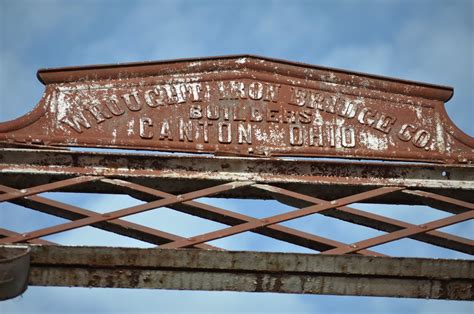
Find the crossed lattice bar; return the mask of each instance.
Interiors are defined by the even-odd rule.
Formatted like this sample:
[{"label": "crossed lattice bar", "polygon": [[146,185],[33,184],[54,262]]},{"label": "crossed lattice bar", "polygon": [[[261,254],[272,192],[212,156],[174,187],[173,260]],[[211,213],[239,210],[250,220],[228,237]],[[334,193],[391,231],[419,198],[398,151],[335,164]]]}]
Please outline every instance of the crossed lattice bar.
[{"label": "crossed lattice bar", "polygon": [[[127,221],[116,219],[117,220],[106,221],[91,225],[91,226],[116,233],[125,236],[155,244],[161,244],[180,239],[180,237],[173,234],[151,228]],[[47,213],[67,219],[75,220],[87,217],[100,216],[100,214],[79,207],[66,204],[36,195],[14,199],[12,202]],[[0,191],[13,193],[18,191],[8,187],[0,185]],[[204,244],[200,244],[195,247],[206,249],[218,249],[215,247]],[[3,233],[4,236],[11,236],[16,235],[12,233],[7,234]],[[19,237],[21,234],[15,234]]]},{"label": "crossed lattice bar", "polygon": [[[21,235],[21,234],[4,228],[0,228],[0,237],[6,237],[17,236]],[[31,239],[26,242],[33,244],[46,245],[56,245],[56,243],[49,241],[48,241],[41,239]]]},{"label": "crossed lattice bar", "polygon": [[[398,186],[379,187],[329,201],[268,184],[262,184],[252,181],[242,181],[228,182],[177,195],[132,182],[101,176],[79,176],[23,189],[17,189],[0,184],[0,202],[10,202],[71,220],[72,221],[25,233],[18,233],[10,230],[0,229],[0,244],[26,242],[41,244],[54,244],[39,238],[86,226],[90,226],[159,245],[163,248],[176,248],[193,247],[203,249],[220,249],[205,243],[215,240],[249,231],[320,251],[324,254],[345,254],[352,253],[377,256],[384,255],[367,249],[375,246],[409,237],[417,240],[474,255],[474,241],[447,233],[435,230],[474,218],[474,205],[468,202],[430,192]],[[416,225],[349,207],[348,205],[380,197],[392,193],[406,193],[441,204],[454,214],[448,217],[422,224]],[[118,191],[148,202],[102,214],[36,195],[83,184],[94,184],[94,182],[111,185]],[[121,218],[140,213],[165,206],[182,212],[229,225],[230,227],[187,238],[123,220]],[[259,219],[196,201],[195,199],[212,196],[231,191],[235,191],[243,194],[249,188],[263,190],[276,199],[290,204],[294,203],[307,205],[282,214]],[[344,243],[280,225],[280,223],[314,214],[322,214],[385,231],[385,234],[350,244]]]},{"label": "crossed lattice bar", "polygon": [[[76,207],[38,196],[31,196],[19,197],[26,194],[30,195],[37,191],[46,192],[61,186],[60,182],[53,184],[44,185],[20,191],[4,186],[0,186],[0,190],[4,192],[9,192],[2,195],[5,199],[13,200],[15,198],[19,199],[17,203],[46,212],[58,215],[64,218],[80,215],[90,218],[94,216],[100,220],[99,222],[91,225],[106,230],[112,231],[127,236],[134,236],[129,232],[117,232],[117,229],[112,227],[119,225],[126,227],[128,231],[136,229],[142,232],[146,231],[147,235],[159,236],[160,243],[164,240],[173,241],[183,238],[151,228],[116,219],[109,222],[110,214],[99,214]],[[23,234],[10,234],[10,237],[0,240],[0,243],[28,241],[36,239],[37,237],[49,235],[63,231],[74,229],[89,224],[78,224],[77,222],[73,224],[69,223]],[[312,235],[304,232],[281,226],[275,226],[274,228],[293,237],[289,242],[297,238],[304,239],[308,242],[315,244],[322,244],[332,248],[342,244],[340,242]],[[174,195],[121,180],[112,180],[90,177],[91,181],[98,180],[119,186],[132,188],[136,190],[149,192],[157,196],[165,196],[169,198],[176,198]],[[248,220],[255,219],[205,204],[194,202],[183,202],[193,206],[203,208],[210,211],[215,210],[225,214],[243,217]],[[144,211],[144,209],[135,207],[119,211],[123,214],[127,211],[127,215]],[[68,185],[78,182],[78,184],[89,181],[88,179],[71,179],[63,181]],[[361,250],[361,254],[382,256],[382,254],[365,250]],[[215,247],[203,244],[199,244],[195,247],[210,249]],[[231,188],[237,188],[246,184],[244,183],[234,183]],[[211,188],[209,194],[203,194],[197,197],[207,196],[213,193],[214,188]],[[98,225],[102,222],[105,225]],[[183,196],[178,196],[179,200]],[[58,209],[63,211],[58,213]]]}]

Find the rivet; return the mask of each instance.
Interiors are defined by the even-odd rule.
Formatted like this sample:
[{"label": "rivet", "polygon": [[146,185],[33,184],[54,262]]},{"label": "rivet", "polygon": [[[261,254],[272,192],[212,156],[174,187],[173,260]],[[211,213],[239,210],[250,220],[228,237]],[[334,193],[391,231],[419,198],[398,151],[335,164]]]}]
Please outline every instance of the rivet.
[{"label": "rivet", "polygon": [[28,190],[26,189],[21,189],[20,192],[23,193],[23,194],[28,192]]}]

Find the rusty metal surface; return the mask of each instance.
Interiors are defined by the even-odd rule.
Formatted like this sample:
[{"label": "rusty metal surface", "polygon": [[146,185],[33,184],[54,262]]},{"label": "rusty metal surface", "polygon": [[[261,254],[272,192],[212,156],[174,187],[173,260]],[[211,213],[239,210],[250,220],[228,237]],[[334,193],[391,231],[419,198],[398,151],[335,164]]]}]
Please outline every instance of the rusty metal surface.
[{"label": "rusty metal surface", "polygon": [[[473,300],[473,282],[471,277],[460,277],[460,271],[472,275],[472,261],[450,261],[388,258],[370,248],[407,237],[459,252],[474,254],[474,240],[435,230],[474,218],[473,189],[474,166],[470,165],[440,165],[426,164],[333,162],[313,160],[293,160],[220,157],[139,155],[2,148],[0,157],[0,202],[10,202],[74,221],[22,233],[0,229],[0,243],[38,243],[45,247],[33,246],[38,254],[30,275],[30,285],[215,290],[383,296],[467,300]],[[43,241],[40,237],[83,227],[91,226],[160,245],[160,249],[189,247],[200,248],[187,256],[187,250],[132,250],[117,248],[64,247]],[[229,227],[187,238],[121,220],[127,216],[158,208],[162,206],[229,225]],[[352,243],[344,243],[283,226],[279,223],[313,214],[320,214],[388,232],[383,235]],[[204,243],[249,231],[319,251],[321,255],[309,255],[244,252],[232,252],[227,255],[217,255],[217,248]],[[99,213],[52,200],[36,194],[53,191],[100,192],[127,194],[147,203],[104,213]],[[454,215],[417,225],[370,213],[348,206],[356,202],[424,203]],[[260,219],[196,201],[206,196],[273,199],[295,207],[287,212]],[[364,254],[368,260],[342,260],[328,254]],[[318,260],[318,256],[332,258]]]},{"label": "rusty metal surface", "polygon": [[46,184],[38,186],[32,188],[17,190],[13,190],[0,196],[0,202],[8,201],[14,199],[22,197],[26,197],[40,193],[44,192],[48,192],[56,190],[60,188],[65,188],[70,186],[77,185],[83,183],[97,181],[102,177],[86,176],[81,177],[77,177],[56,182]]},{"label": "rusty metal surface", "polygon": [[[294,244],[320,251],[341,246],[344,244],[340,242],[291,228],[276,224],[263,228],[253,229],[251,231]],[[237,225],[246,222],[257,221],[257,219],[252,217],[214,206],[194,201],[188,201],[181,204],[174,204],[167,207],[199,217],[230,225]],[[105,181],[115,185],[127,188],[130,194],[136,196],[133,192],[138,191],[146,195],[152,195],[159,198],[171,197],[171,194],[160,191],[125,181],[115,179],[111,180],[105,179]],[[386,256],[370,250],[361,250],[356,252],[363,255],[376,256]]]},{"label": "rusty metal surface", "polygon": [[253,56],[231,56],[202,59],[195,59],[133,64],[39,70],[38,77],[47,86],[43,97],[35,109],[27,115],[13,121],[0,123],[0,140],[15,145],[81,146],[126,148],[251,156],[324,156],[350,158],[405,160],[471,164],[474,160],[474,140],[454,126],[444,110],[444,104],[453,94],[452,88],[380,77]]},{"label": "rusty metal surface", "polygon": [[[346,221],[388,232],[392,232],[397,230],[417,227],[410,223],[364,211],[354,208],[346,206],[340,206],[336,210],[326,211],[321,214],[340,219]],[[420,241],[460,251],[473,255],[474,253],[474,244],[473,240],[445,233],[440,231],[433,230],[419,234],[415,233],[408,236]],[[307,206],[311,204],[328,203],[326,201],[310,196],[280,188],[266,185],[254,185],[254,186],[271,192],[275,195],[275,199],[281,200],[286,204],[290,204],[298,206]],[[463,213],[473,208],[473,204],[463,203],[464,207],[458,212]],[[449,205],[455,204],[461,201],[450,199]],[[425,193],[421,191],[404,190],[404,192]],[[441,196],[430,193],[430,197],[438,198]],[[282,197],[286,196],[283,201]]]},{"label": "rusty metal surface", "polygon": [[[278,187],[250,182],[233,182],[179,195],[175,195],[142,185],[122,180],[97,177],[93,182],[101,182],[120,188],[121,192],[143,200],[143,194],[148,203],[101,214],[38,196],[21,195],[20,191],[0,184],[0,190],[4,192],[4,199],[37,210],[75,221],[24,233],[14,233],[0,240],[0,243],[14,243],[34,240],[40,237],[77,228],[88,225],[146,241],[161,244],[162,248],[196,247],[205,249],[214,248],[202,243],[248,231],[255,232],[274,238],[320,251],[340,254],[353,253],[374,256],[382,256],[382,254],[364,249],[377,245],[407,237],[453,250],[470,254],[474,254],[474,240],[434,230],[443,227],[472,219],[474,214],[474,204],[424,191],[412,190],[410,194],[419,195],[429,200],[441,201],[446,205],[456,207],[446,210],[456,215],[420,225],[415,225],[346,206],[352,203],[406,190],[402,187],[383,187],[337,199],[327,201]],[[246,187],[251,187],[269,192],[274,199],[279,200],[285,197],[284,203],[310,204],[289,212],[266,218],[258,219],[213,206],[194,201],[198,197],[218,194],[230,190],[241,190]],[[233,226],[189,238],[184,238],[151,228],[123,221],[118,218],[165,206],[179,211]],[[278,225],[279,223],[317,213],[322,214],[390,233],[351,244],[347,244]],[[81,184],[83,180],[65,179],[65,180],[22,190],[25,194],[29,191],[48,191],[47,187],[52,190],[63,184]],[[92,182],[90,177],[85,182]]]},{"label": "rusty metal surface", "polygon": [[[214,195],[227,190],[240,188],[244,186],[252,184],[254,182],[232,182],[191,192],[181,195],[173,195],[167,198],[125,208],[102,214],[94,215],[89,215],[83,218],[53,226],[15,236],[8,237],[0,239],[0,244],[20,242],[27,241],[31,239],[75,229],[85,226],[113,220],[134,214],[136,214],[157,208],[178,203],[196,198]],[[11,195],[5,192],[6,196]],[[14,192],[14,196],[18,193]]]},{"label": "rusty metal surface", "polygon": [[[0,238],[20,235],[21,234],[4,228],[0,228]],[[33,244],[48,245],[56,245],[56,243],[49,241],[41,239],[32,239],[26,242]]]},{"label": "rusty metal surface", "polygon": [[[102,214],[98,214],[42,198],[20,195],[38,191],[42,192],[55,189],[63,184],[71,185],[93,180],[87,176],[85,180],[78,180],[82,177],[76,177],[77,180],[69,179],[27,189],[22,191],[2,186],[4,200],[24,199],[28,202],[31,198],[42,206],[51,204],[62,212],[64,216],[74,216],[78,213],[85,217],[71,222],[11,236],[0,239],[0,243],[14,243],[28,241],[41,237],[89,225],[101,228],[101,224],[123,217],[164,206],[182,203],[204,212],[226,216],[228,212],[216,207],[210,207],[191,200],[196,198],[213,195],[230,190],[251,186],[278,194],[316,204],[277,215],[260,219],[238,216],[243,222],[224,229],[197,235],[191,238],[169,237],[157,230],[145,229],[141,226],[129,224],[125,226],[133,230],[131,236],[137,231],[161,237],[170,241],[161,245],[161,248],[178,248],[195,246],[214,240],[248,231],[262,230],[279,223],[317,213],[323,213],[330,210],[341,211],[362,219],[351,222],[364,224],[363,220],[369,221],[376,228],[384,230],[384,227],[378,228],[376,224],[395,225],[399,230],[351,244],[337,243],[309,236],[304,233],[295,233],[291,229],[279,230],[287,235],[311,242],[316,241],[333,247],[321,252],[325,254],[344,254],[356,252],[378,245],[404,238],[424,234],[420,240],[435,244],[433,238],[444,247],[472,254],[474,250],[474,241],[442,232],[432,232],[433,230],[469,220],[474,218],[474,204],[447,197],[421,191],[414,191],[415,194],[420,194],[429,199],[441,200],[445,203],[463,207],[461,212],[451,216],[419,225],[405,223],[350,208],[345,205],[407,189],[402,187],[383,187],[329,201],[312,198],[302,194],[269,185],[263,185],[252,182],[231,182],[179,195],[170,194],[144,186],[124,181],[97,177],[97,181],[101,181],[111,184],[127,188],[162,198],[148,203],[134,206]],[[380,256],[380,254],[363,250],[361,254]],[[116,226],[124,227],[118,222],[110,225],[116,230]]]},{"label": "rusty metal surface", "polygon": [[218,290],[264,292],[378,296],[464,300],[473,300],[474,261],[466,260],[456,260],[351,256],[250,252],[234,252],[195,250],[135,249],[129,248],[39,246],[31,246],[31,271],[29,285],[46,286],[113,287],[132,288],[196,290]]},{"label": "rusty metal surface", "polygon": [[251,230],[268,226],[274,224],[283,222],[321,212],[343,206],[366,199],[402,190],[404,188],[396,187],[384,187],[364,192],[328,202],[310,206],[285,213],[251,221],[246,222],[238,225],[219,230],[214,231],[199,235],[189,239],[175,241],[161,246],[163,248],[179,248],[188,247],[193,245],[210,241],[245,232]]},{"label": "rusty metal surface", "polygon": [[[204,243],[209,241],[249,231],[317,250],[324,253],[355,253],[364,255],[379,256],[384,255],[367,249],[374,246],[407,237],[456,251],[470,254],[474,254],[474,240],[435,230],[473,218],[472,189],[473,166],[467,165],[425,165],[283,160],[222,157],[177,157],[150,155],[128,155],[96,153],[3,149],[0,162],[0,178],[5,185],[0,185],[0,202],[7,201],[74,221],[38,230],[21,233],[13,233],[1,239],[0,243],[15,243],[35,240],[41,237],[90,225],[99,228],[160,245],[164,248],[194,247],[208,249],[218,249]],[[187,238],[123,221],[119,218],[158,208],[164,206],[202,218],[229,225],[227,228]],[[317,213],[387,232],[385,235],[350,244],[343,243],[279,225],[279,223]],[[413,199],[455,215],[422,225],[416,225],[346,206],[358,202],[394,202],[384,197],[396,194],[395,203]],[[147,203],[101,214],[35,195],[52,191],[72,191],[81,192],[109,192],[129,195]],[[199,202],[193,199],[210,195],[220,197],[256,198],[273,199],[295,207],[293,211],[262,219],[258,219]],[[138,183],[145,179],[169,188],[170,177],[182,179],[178,184],[182,188],[179,193],[161,190],[157,186]],[[321,198],[321,185],[327,185],[332,191],[340,190],[342,195],[338,197]],[[39,184],[31,179],[43,176],[48,182]],[[15,185],[19,187],[8,186],[9,177]],[[288,174],[299,169],[291,179]],[[286,186],[289,182],[298,192]],[[405,172],[411,176],[400,179]]]},{"label": "rusty metal surface", "polygon": [[[410,226],[404,229],[365,240],[357,242],[345,247],[341,247],[322,252],[324,254],[344,254],[353,252],[369,247],[386,243],[412,235],[418,234],[448,226],[457,223],[470,220],[474,218],[474,205],[470,204],[471,211],[451,216],[426,223]],[[472,255],[474,248],[474,240],[470,240],[467,244]]]},{"label": "rusty metal surface", "polygon": [[[114,220],[93,224],[91,226],[143,241],[159,245],[165,243],[178,240],[183,238],[179,236],[166,232],[158,230],[138,224],[118,219]],[[36,195],[23,197],[12,202],[20,205],[53,215],[71,220],[75,220],[87,217],[98,217],[102,215],[76,206],[63,203]],[[0,235],[19,238],[23,237],[22,234],[0,229]],[[7,193],[13,193],[15,194],[19,191],[2,185],[0,185],[0,191]],[[204,244],[195,246],[198,248],[207,249],[220,249],[216,247]],[[32,243],[41,244],[52,244],[51,242],[42,240],[36,243],[35,239],[31,239]]]},{"label": "rusty metal surface", "polygon": [[[203,188],[228,181],[252,181],[280,186],[294,191],[328,200],[364,191],[374,187],[391,186],[404,186],[410,188],[422,188],[426,191],[452,197],[474,203],[474,167],[467,165],[449,165],[390,163],[344,162],[309,160],[286,160],[274,158],[263,159],[251,158],[188,156],[175,156],[109,153],[79,152],[9,149],[0,149],[0,175],[3,184],[20,189],[78,176],[103,176],[119,178],[175,194],[182,194],[188,192],[193,188]],[[401,193],[395,193],[367,201],[372,202],[410,204],[426,204],[435,207],[443,206],[431,200],[414,195]],[[82,184],[57,190],[62,191],[109,193],[119,193],[118,188],[98,181],[91,184]],[[248,189],[245,194],[229,192],[217,195],[225,197],[267,199],[272,197],[260,189]],[[456,208],[451,204],[446,210],[451,211]]]},{"label": "rusty metal surface", "polygon": [[30,255],[31,249],[27,246],[17,246],[13,249],[6,247],[0,247],[0,301],[17,297],[27,289],[30,265]]},{"label": "rusty metal surface", "polygon": [[[253,56],[231,56],[213,58],[40,70],[37,77],[47,86],[43,98],[32,112],[14,121],[0,123],[0,204],[9,202],[71,221],[26,232],[0,229],[0,244],[29,243],[33,251],[29,285],[213,290],[381,296],[465,300],[474,300],[474,261],[401,258],[390,258],[376,251],[378,245],[408,238],[463,253],[474,254],[474,240],[436,229],[474,219],[474,140],[455,127],[444,110],[444,105],[452,96],[453,88],[412,82]],[[223,229],[185,237],[127,221],[122,218],[165,206],[176,211],[225,224]],[[95,247],[65,247],[40,238],[85,226],[90,226],[159,245],[158,249],[134,249]],[[319,214],[386,232],[382,235],[346,243],[288,227],[280,224],[301,217]],[[323,254],[291,254],[248,252],[228,252],[205,243],[244,232],[251,232],[318,251]],[[145,202],[131,207],[99,213],[37,195],[46,192],[113,193],[127,195]],[[417,225],[351,207],[360,202],[392,204],[422,204],[450,213],[447,217]],[[247,199],[272,199],[293,207],[286,212],[264,218],[257,218],[201,202],[198,198],[211,197]],[[86,152],[68,151],[66,146],[135,149],[214,154],[210,157],[200,155],[176,156],[153,154]],[[357,162],[276,158],[289,156],[306,157],[327,157],[381,160],[386,162]],[[0,245],[1,249],[14,253],[19,248]],[[417,161],[412,163],[386,161]]]}]

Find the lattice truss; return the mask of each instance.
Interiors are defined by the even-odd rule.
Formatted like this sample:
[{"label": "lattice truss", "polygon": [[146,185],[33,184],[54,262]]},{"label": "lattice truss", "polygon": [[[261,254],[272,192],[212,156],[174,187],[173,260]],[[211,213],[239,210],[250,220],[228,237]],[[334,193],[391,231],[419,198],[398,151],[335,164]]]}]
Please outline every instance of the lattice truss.
[{"label": "lattice truss", "polygon": [[[53,176],[48,183],[32,185],[35,180],[25,180],[8,185],[4,182],[14,182],[10,179],[0,180],[0,202],[7,202],[66,219],[71,221],[27,232],[0,228],[0,244],[6,244],[26,242],[34,244],[55,245],[54,243],[41,238],[78,228],[89,226],[153,244],[163,248],[225,249],[208,244],[215,240],[233,236],[247,232],[255,233],[326,254],[356,254],[372,256],[385,256],[377,252],[375,246],[407,238],[412,239],[440,247],[472,255],[474,251],[474,240],[438,230],[445,227],[468,221],[474,218],[474,204],[463,200],[435,193],[421,186],[413,187],[403,185],[374,187],[368,188],[333,199],[324,199],[289,188],[277,183],[273,184],[259,180],[228,180],[212,182],[192,190],[192,186],[187,187],[187,192],[178,195],[129,179],[112,174],[103,173],[99,175],[77,175],[59,179]],[[388,196],[401,194],[422,200],[426,204],[435,204],[436,209],[446,211],[450,216],[420,224],[414,224],[356,208],[352,204],[382,199]],[[185,237],[126,220],[130,216],[149,211],[156,211],[163,207],[227,225],[227,227],[189,237]],[[346,243],[286,226],[281,223],[311,215],[323,215],[385,232],[372,237],[351,243]],[[128,195],[143,202],[137,205],[101,213],[43,196],[43,193],[58,191],[90,191],[99,185],[117,194]],[[231,194],[247,198],[258,191],[267,198],[293,205],[291,210],[262,218],[257,218],[199,201],[200,198],[225,196]],[[162,180],[158,174],[150,180],[157,181]],[[160,217],[158,211],[156,220]]]}]

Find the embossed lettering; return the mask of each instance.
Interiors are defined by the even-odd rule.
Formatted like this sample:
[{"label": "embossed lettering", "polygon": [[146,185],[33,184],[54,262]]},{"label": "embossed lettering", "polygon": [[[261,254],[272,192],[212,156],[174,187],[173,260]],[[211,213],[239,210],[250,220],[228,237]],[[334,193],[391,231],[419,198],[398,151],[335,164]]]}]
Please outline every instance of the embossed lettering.
[{"label": "embossed lettering", "polygon": [[96,119],[97,123],[99,124],[103,122],[107,119],[109,119],[113,116],[110,113],[104,110],[99,106],[101,105],[92,104],[94,105],[90,105],[85,109],[90,112],[92,116]]},{"label": "embossed lettering", "polygon": [[410,124],[404,124],[401,128],[398,134],[398,137],[403,141],[409,141],[411,140],[413,136],[411,132],[417,129],[416,127]]},{"label": "embossed lettering", "polygon": [[307,106],[310,108],[315,108],[319,110],[323,110],[323,106],[322,105],[325,100],[325,96],[324,95],[320,93],[310,92],[309,96],[309,100]]},{"label": "embossed lettering", "polygon": [[198,119],[202,118],[202,109],[200,105],[193,105],[190,109],[190,118],[193,119]]},{"label": "embossed lettering", "polygon": [[201,101],[201,94],[202,90],[201,85],[200,83],[189,83],[185,85],[188,92],[192,97],[192,101],[195,102]]},{"label": "embossed lettering", "polygon": [[431,137],[430,133],[428,131],[421,129],[417,131],[413,139],[413,145],[417,146],[415,147],[423,148],[427,145]]},{"label": "embossed lettering", "polygon": [[341,137],[341,144],[343,147],[350,148],[355,147],[355,130],[351,127],[342,127],[340,131],[342,136]]},{"label": "embossed lettering", "polygon": [[134,91],[133,93],[121,95],[124,100],[127,107],[132,111],[137,111],[141,110],[142,106],[139,95],[137,91]]},{"label": "embossed lettering", "polygon": [[[315,126],[309,129],[309,145],[312,146],[317,146],[322,147],[323,145],[323,135],[322,126],[318,125],[319,126]],[[316,143],[315,141],[316,139]]]},{"label": "embossed lettering", "polygon": [[289,131],[290,137],[290,144],[294,146],[301,146],[303,143],[303,134],[301,126],[297,124],[294,124],[290,125],[290,133]]},{"label": "embossed lettering", "polygon": [[217,83],[219,94],[219,99],[222,100],[227,99],[225,100],[247,99],[247,97],[253,100],[263,100],[269,102],[277,102],[279,94],[279,88],[282,87],[278,84],[263,83],[256,81],[251,82],[247,84],[242,81],[221,81]]},{"label": "embossed lettering", "polygon": [[226,107],[225,107],[223,109],[223,117],[225,121],[229,121],[230,117],[230,108]]},{"label": "embossed lettering", "polygon": [[170,104],[179,103],[183,103],[185,102],[181,89],[182,84],[178,84],[176,85],[164,85],[164,88],[166,91],[167,96],[169,105]]},{"label": "embossed lettering", "polygon": [[119,116],[125,113],[125,109],[122,107],[121,106],[116,96],[114,95],[113,94],[110,98],[106,98],[105,100],[105,104],[107,108],[113,115],[118,116]]},{"label": "embossed lettering", "polygon": [[251,116],[250,120],[253,122],[261,122],[263,119],[263,115],[260,110],[259,108],[252,107],[251,110]]},{"label": "embossed lettering", "polygon": [[328,139],[331,147],[335,147],[336,145],[336,140],[335,127],[332,125],[329,126]]},{"label": "embossed lettering", "polygon": [[160,86],[156,86],[154,89],[146,91],[144,94],[145,101],[148,106],[152,108],[159,107],[157,106],[165,105],[165,102],[166,90]]},{"label": "embossed lettering", "polygon": [[424,148],[425,150],[429,150],[428,144],[430,139],[431,139],[431,135],[428,131],[423,129],[419,129],[415,126],[410,124],[404,124],[399,131],[398,136],[402,141],[411,141],[414,146],[420,148]]},{"label": "embossed lettering", "polygon": [[302,89],[291,87],[291,94],[289,102],[289,104],[299,106],[301,107],[305,105],[306,99],[307,91]]},{"label": "embossed lettering", "polygon": [[69,126],[75,131],[78,133],[82,133],[83,131],[82,127],[89,129],[91,126],[90,122],[89,122],[85,116],[84,117],[83,111],[79,111],[71,115],[71,117],[65,116],[59,121]]},{"label": "embossed lettering", "polygon": [[244,99],[246,98],[245,87],[244,83],[240,81],[232,81],[228,82],[218,82],[218,84],[220,95],[219,99]]},{"label": "embossed lettering", "polygon": [[396,120],[397,119],[390,116],[382,114],[380,118],[377,122],[374,128],[384,133],[388,134],[392,126]]},{"label": "embossed lettering", "polygon": [[267,101],[277,102],[279,94],[279,90],[281,86],[282,85],[277,84],[273,84],[265,83],[265,89],[264,96],[263,100],[269,102]]},{"label": "embossed lettering", "polygon": [[247,120],[245,116],[244,111],[245,107],[241,108],[237,108],[239,107],[235,106],[235,109],[233,113],[233,120],[236,121],[245,121]]},{"label": "embossed lettering", "polygon": [[253,82],[249,84],[248,93],[249,97],[254,100],[260,100],[263,96],[263,84],[259,82]]},{"label": "embossed lettering", "polygon": [[206,109],[206,115],[208,119],[213,120],[218,120],[220,116],[220,109],[218,105],[209,105]]},{"label": "embossed lettering", "polygon": [[299,113],[299,122],[306,124],[311,123],[311,118],[312,114],[311,112],[307,110],[303,110],[303,111]]},{"label": "embossed lettering", "polygon": [[146,139],[150,139],[154,136],[152,128],[153,124],[153,121],[148,117],[141,117],[139,121],[139,134],[141,138]]},{"label": "embossed lettering", "polygon": [[284,113],[283,122],[286,123],[295,123],[296,121],[296,112],[289,110],[285,110]]},{"label": "embossed lettering", "polygon": [[229,123],[225,122],[219,122],[218,125],[218,139],[219,143],[230,144],[232,141],[231,125]]},{"label": "embossed lettering", "polygon": [[168,139],[169,141],[173,141],[173,137],[170,130],[170,125],[168,121],[169,120],[163,120],[161,127],[159,139],[161,140]]},{"label": "embossed lettering", "polygon": [[340,104],[341,100],[342,102],[343,100],[341,97],[337,96],[330,96],[332,97],[327,97],[325,103],[324,101],[324,105],[323,110],[329,113],[330,113],[334,114],[336,109],[336,105]]},{"label": "embossed lettering", "polygon": [[360,112],[358,116],[358,122],[364,125],[372,126],[373,125],[375,121],[374,116],[375,116],[377,112],[376,110],[374,114],[369,108],[363,108]]},{"label": "embossed lettering", "polygon": [[183,119],[179,119],[179,141],[185,141],[185,137],[188,142],[192,142],[193,140],[193,135],[192,137],[193,131],[193,126],[192,121],[187,121],[187,124]]},{"label": "embossed lettering", "polygon": [[338,115],[345,118],[354,118],[357,112],[357,104],[353,102],[349,101],[345,101],[340,108],[341,108],[340,113],[339,111]]},{"label": "embossed lettering", "polygon": [[279,112],[279,110],[273,109],[269,109],[268,111],[267,109],[266,121],[269,122],[279,122],[279,117],[277,116]]},{"label": "embossed lettering", "polygon": [[[145,109],[148,116],[126,121],[138,123],[138,129],[133,134],[133,125],[125,129],[128,135],[135,134],[146,140],[157,138],[163,141],[196,142],[201,143],[251,145],[256,140],[265,145],[271,140],[272,145],[292,147],[300,146],[334,148],[353,148],[357,146],[359,138],[357,133],[361,125],[389,135],[398,120],[390,114],[367,107],[364,99],[325,91],[320,91],[288,86],[286,92],[290,91],[288,103],[277,103],[281,85],[244,79],[203,83],[181,83],[157,85],[146,88],[140,86],[124,94],[105,96],[99,102],[89,103],[91,98],[82,101],[80,112],[70,112],[59,121],[80,133],[91,127],[91,123],[101,124],[128,111],[139,111]],[[405,124],[397,129],[400,140],[408,142],[415,147],[428,150],[432,139],[430,132],[411,124]],[[173,107],[161,108],[166,105],[177,105],[185,102],[189,103],[177,111]],[[160,122],[157,117],[162,116],[166,119]],[[288,129],[282,130],[284,124],[288,125]],[[196,103],[206,99],[206,103]],[[265,137],[260,136],[265,129]],[[247,98],[247,101],[234,101]],[[183,112],[188,116],[181,116]]]},{"label": "embossed lettering", "polygon": [[248,124],[244,125],[243,123],[239,123],[238,126],[238,143],[241,144],[245,141],[248,144],[252,144],[252,128],[250,124]]},{"label": "embossed lettering", "polygon": [[204,121],[199,121],[199,125],[202,126],[202,130],[203,138],[204,142],[207,143],[209,142],[209,133],[208,126],[212,126],[213,124],[212,122]]}]

